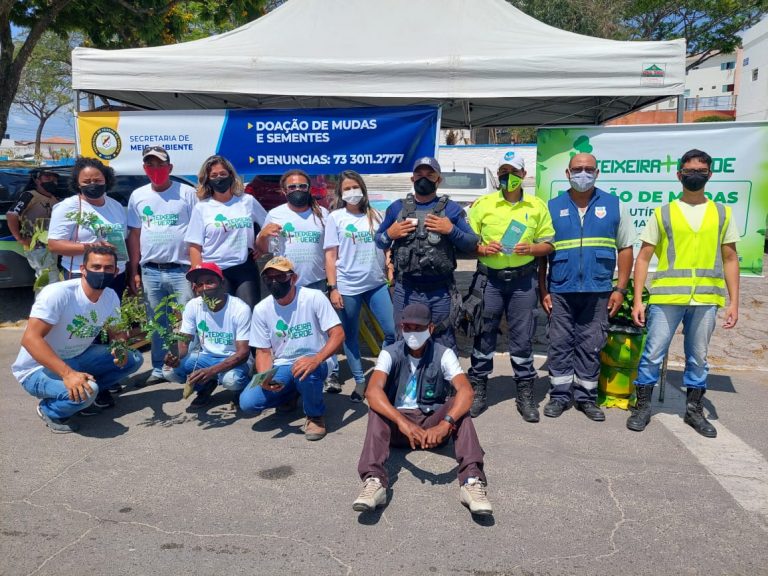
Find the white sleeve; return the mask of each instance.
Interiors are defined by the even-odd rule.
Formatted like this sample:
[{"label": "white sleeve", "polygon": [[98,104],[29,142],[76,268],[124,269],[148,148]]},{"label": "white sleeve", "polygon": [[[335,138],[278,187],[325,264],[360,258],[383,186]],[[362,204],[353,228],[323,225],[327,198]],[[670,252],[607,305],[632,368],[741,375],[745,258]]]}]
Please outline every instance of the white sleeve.
[{"label": "white sleeve", "polygon": [[455,353],[450,349],[447,348],[441,359],[441,366],[445,380],[452,382],[453,378],[460,374],[463,374],[464,372]]},{"label": "white sleeve", "polygon": [[733,211],[731,217],[725,230],[723,241],[723,244],[735,243],[741,241],[740,233],[737,225],[734,220]]},{"label": "white sleeve", "polygon": [[41,320],[50,325],[54,325],[58,323],[61,317],[63,311],[67,305],[66,291],[55,289],[57,284],[52,284],[43,289],[35,300],[29,315],[30,318],[36,318]]},{"label": "white sleeve", "polygon": [[251,204],[251,216],[254,222],[258,224],[262,229],[266,223],[267,213],[262,206],[256,199],[249,195],[248,194],[248,198],[250,198]]},{"label": "white sleeve", "polygon": [[647,219],[646,224],[639,236],[639,239],[643,242],[654,246],[658,245],[661,239],[657,219],[655,213]]},{"label": "white sleeve", "polygon": [[384,350],[381,350],[376,362],[374,369],[374,371],[379,371],[383,372],[388,375],[390,373],[392,366],[392,359],[388,352]]},{"label": "white sleeve", "polygon": [[203,246],[204,242],[204,225],[199,203],[193,208],[191,216],[184,239],[188,243],[198,244],[198,245]]},{"label": "white sleeve", "polygon": [[142,225],[140,217],[138,213],[138,209],[136,205],[135,194],[135,190],[129,198],[127,209],[127,224],[129,228],[141,228]]},{"label": "white sleeve", "polygon": [[341,322],[337,313],[326,296],[321,291],[314,291],[318,293],[315,297],[316,306],[313,308],[316,310],[321,329],[326,332],[335,326],[341,324]]},{"label": "white sleeve", "polygon": [[339,246],[338,233],[338,225],[334,216],[333,213],[327,219],[324,234],[323,250]]},{"label": "white sleeve", "polygon": [[616,240],[617,244],[617,250],[628,247],[633,246],[636,236],[632,220],[626,212],[623,206],[621,208],[620,220],[617,232],[617,236]]},{"label": "white sleeve", "polygon": [[68,203],[62,202],[54,206],[51,217],[48,234],[48,239],[61,240],[73,240],[73,235],[75,223],[66,217],[66,213],[72,210]]},{"label": "white sleeve", "polygon": [[269,329],[262,314],[260,314],[258,305],[254,310],[251,321],[250,339],[249,344],[251,346],[258,349],[271,349],[272,347]]},{"label": "white sleeve", "polygon": [[235,319],[236,323],[235,328],[235,341],[249,341],[251,328],[251,312],[246,303],[243,303],[243,305],[238,307],[239,309]]},{"label": "white sleeve", "polygon": [[182,316],[182,320],[180,330],[182,334],[193,336],[197,334],[196,327],[196,317],[194,307],[196,307],[195,300],[190,300],[185,307]]}]

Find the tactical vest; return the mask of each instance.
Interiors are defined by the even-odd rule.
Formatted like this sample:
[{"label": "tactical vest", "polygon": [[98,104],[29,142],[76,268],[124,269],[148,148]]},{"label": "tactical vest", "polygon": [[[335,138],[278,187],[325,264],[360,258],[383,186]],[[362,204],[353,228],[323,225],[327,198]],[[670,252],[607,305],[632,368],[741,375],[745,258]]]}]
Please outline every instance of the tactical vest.
[{"label": "tactical vest", "polygon": [[[416,396],[418,407],[425,413],[432,412],[440,408],[445,402],[451,388],[451,383],[444,379],[441,363],[442,357],[447,348],[435,342],[430,338],[422,356],[419,360],[416,371],[417,385],[417,392]],[[392,366],[388,375],[385,387],[385,392],[390,402],[394,405],[398,396],[404,394],[411,377],[408,345],[403,341],[399,341],[384,348],[392,359]]]},{"label": "tactical vest", "polygon": [[659,261],[650,289],[650,304],[688,305],[692,301],[724,307],[726,290],[721,248],[725,232],[731,217],[731,210],[723,205],[709,201],[699,230],[694,233],[678,205],[679,200],[655,209],[654,216],[657,220],[661,240],[654,249]]},{"label": "tactical vest", "polygon": [[555,250],[549,257],[550,270],[549,275],[549,291],[555,293],[592,292],[610,292],[616,260],[616,240],[621,212],[619,198],[596,188],[587,206],[582,223],[577,207],[568,193],[564,193],[550,200],[548,204],[555,231],[554,244]]},{"label": "tactical vest", "polygon": [[417,277],[421,276],[430,277],[451,276],[456,267],[455,249],[448,236],[428,231],[425,226],[426,215],[430,213],[440,217],[445,217],[445,208],[449,198],[442,195],[431,210],[417,210],[414,194],[408,194],[397,218],[398,223],[408,218],[415,218],[419,221],[416,230],[407,236],[394,241],[392,250],[393,254],[392,258],[395,269],[396,279],[401,282],[403,275]]}]

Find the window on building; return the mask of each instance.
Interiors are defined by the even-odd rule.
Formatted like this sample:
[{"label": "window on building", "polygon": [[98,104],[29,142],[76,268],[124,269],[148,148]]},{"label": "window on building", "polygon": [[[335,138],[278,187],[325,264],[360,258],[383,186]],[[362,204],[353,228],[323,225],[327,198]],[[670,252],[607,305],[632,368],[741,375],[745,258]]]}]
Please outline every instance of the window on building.
[{"label": "window on building", "polygon": [[698,90],[699,91],[703,91],[703,87],[699,87]]},{"label": "window on building", "polygon": [[749,57],[745,57],[743,60],[743,66],[748,66],[749,64]]},{"label": "window on building", "polygon": [[756,68],[752,70],[752,81],[754,81],[758,80],[758,68]]},{"label": "window on building", "polygon": [[716,86],[711,86],[711,89],[714,90],[716,89]]},{"label": "window on building", "polygon": [[725,62],[721,63],[721,70],[730,70],[735,69],[736,62],[734,61],[727,61],[729,62]]},{"label": "window on building", "polygon": [[735,87],[734,84],[729,84],[725,85],[722,85],[722,92],[725,93],[731,93],[733,92]]}]

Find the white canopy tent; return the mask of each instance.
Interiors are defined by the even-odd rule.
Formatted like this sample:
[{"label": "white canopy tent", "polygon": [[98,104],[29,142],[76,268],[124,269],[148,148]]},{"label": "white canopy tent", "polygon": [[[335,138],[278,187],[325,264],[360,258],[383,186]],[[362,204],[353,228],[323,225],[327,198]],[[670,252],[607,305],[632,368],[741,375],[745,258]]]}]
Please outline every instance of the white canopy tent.
[{"label": "white canopy tent", "polygon": [[442,127],[574,124],[597,124],[662,98],[683,94],[685,76],[685,40],[658,42],[621,42],[578,35],[553,28],[530,17],[503,0],[291,0],[261,18],[228,33],[176,45],[108,51],[77,47],[73,53],[73,88],[113,99],[141,109],[308,108],[390,105],[443,104]]}]

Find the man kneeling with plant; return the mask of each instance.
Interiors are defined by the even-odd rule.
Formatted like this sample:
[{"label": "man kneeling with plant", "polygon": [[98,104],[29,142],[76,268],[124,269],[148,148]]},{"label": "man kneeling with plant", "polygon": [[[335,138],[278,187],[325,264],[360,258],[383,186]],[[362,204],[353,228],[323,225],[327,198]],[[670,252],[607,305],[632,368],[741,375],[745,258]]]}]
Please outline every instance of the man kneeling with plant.
[{"label": "man kneeling with plant", "polygon": [[[248,382],[253,362],[248,345],[251,317],[251,311],[245,302],[236,297],[228,295],[221,269],[215,263],[207,262],[193,267],[186,275],[197,297],[190,300],[184,307],[180,332],[183,337],[178,343],[178,356],[171,353],[166,354],[163,376],[169,381],[186,384],[185,398],[194,390],[198,393],[190,406],[202,407],[208,404],[214,391],[218,384],[233,393],[232,401],[237,405],[240,394]],[[196,335],[198,344],[190,352],[190,342]]]}]

